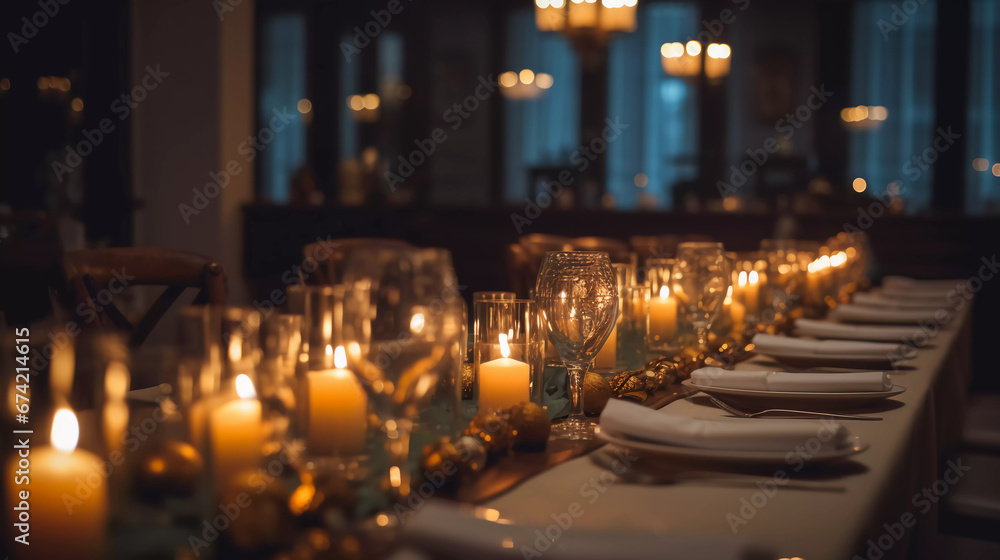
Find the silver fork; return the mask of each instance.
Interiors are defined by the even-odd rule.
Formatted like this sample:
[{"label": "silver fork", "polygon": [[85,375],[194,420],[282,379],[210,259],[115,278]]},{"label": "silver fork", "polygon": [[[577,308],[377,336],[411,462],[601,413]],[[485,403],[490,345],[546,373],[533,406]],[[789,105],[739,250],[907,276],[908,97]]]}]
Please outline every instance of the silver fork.
[{"label": "silver fork", "polygon": [[746,418],[753,418],[767,413],[776,412],[804,415],[810,416],[873,421],[882,421],[881,417],[839,414],[822,412],[784,409],[770,409],[749,413],[739,410],[709,394],[705,393],[709,400],[718,407],[723,409],[735,416]]}]

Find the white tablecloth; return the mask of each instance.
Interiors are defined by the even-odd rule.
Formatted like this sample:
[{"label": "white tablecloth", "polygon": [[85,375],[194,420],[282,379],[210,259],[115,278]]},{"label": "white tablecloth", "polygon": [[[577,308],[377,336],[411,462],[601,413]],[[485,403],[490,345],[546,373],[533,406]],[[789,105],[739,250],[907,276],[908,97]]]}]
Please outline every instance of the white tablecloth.
[{"label": "white tablecloth", "polygon": [[[808,477],[800,477],[791,466],[750,476],[719,473],[717,479],[687,480],[674,484],[639,484],[615,477],[585,456],[560,465],[483,504],[499,510],[502,517],[518,523],[547,526],[578,502],[584,511],[568,530],[585,531],[589,528],[714,535],[724,538],[735,534],[773,546],[783,557],[799,557],[809,560],[866,558],[869,540],[889,547],[880,558],[936,557],[937,507],[927,498],[913,498],[942,478],[937,469],[939,452],[957,442],[966,390],[970,379],[970,315],[967,307],[925,348],[892,378],[908,390],[894,399],[904,405],[872,413],[884,417],[884,422],[843,421],[851,431],[870,443],[870,449],[838,468],[825,468]],[[718,409],[684,400],[667,405],[671,413],[709,419],[725,415]],[[767,496],[775,470],[785,470],[794,482]],[[760,369],[767,358],[759,357],[739,365],[737,369]],[[896,531],[906,512],[912,514],[917,526]],[[698,467],[698,475],[717,469]]]}]

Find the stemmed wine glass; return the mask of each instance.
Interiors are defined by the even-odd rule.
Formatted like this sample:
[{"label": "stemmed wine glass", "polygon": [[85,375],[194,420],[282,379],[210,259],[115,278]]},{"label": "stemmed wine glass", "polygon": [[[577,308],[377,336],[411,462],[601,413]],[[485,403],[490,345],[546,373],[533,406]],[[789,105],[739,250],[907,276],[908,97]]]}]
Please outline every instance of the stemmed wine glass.
[{"label": "stemmed wine glass", "polygon": [[673,294],[678,299],[681,313],[694,328],[699,348],[704,348],[707,344],[707,334],[712,322],[720,315],[730,282],[729,266],[722,243],[710,242],[690,242],[678,244],[676,260],[671,276]]},{"label": "stemmed wine glass", "polygon": [[542,262],[535,290],[535,298],[550,341],[562,359],[569,373],[572,408],[568,419],[552,429],[556,437],[573,440],[585,440],[593,438],[593,426],[584,415],[582,382],[585,373],[608,338],[617,320],[619,300],[616,278],[607,253],[582,251],[578,252],[547,252]]}]

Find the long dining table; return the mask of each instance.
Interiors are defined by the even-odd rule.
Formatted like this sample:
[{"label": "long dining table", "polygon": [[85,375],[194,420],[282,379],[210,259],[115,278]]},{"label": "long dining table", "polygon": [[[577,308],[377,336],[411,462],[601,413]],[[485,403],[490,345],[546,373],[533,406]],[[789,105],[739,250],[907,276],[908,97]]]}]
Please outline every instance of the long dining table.
[{"label": "long dining table", "polygon": [[[799,454],[777,468],[689,463],[619,450],[619,455],[609,455],[612,445],[558,465],[527,480],[511,490],[484,503],[513,523],[541,527],[553,525],[563,512],[574,511],[572,523],[565,531],[609,530],[640,533],[702,535],[723,538],[739,536],[773,549],[780,557],[812,560],[862,558],[873,560],[904,557],[917,547],[927,557],[940,557],[937,521],[940,499],[968,467],[941,459],[943,453],[957,445],[965,396],[971,376],[971,304],[957,311],[950,310],[951,318],[928,344],[916,349],[916,355],[891,373],[894,383],[907,389],[902,394],[863,409],[846,411],[878,415],[882,421],[840,420],[853,433],[870,446],[845,462],[802,467]],[[696,395],[670,403],[661,409],[670,413],[708,419],[729,415]],[[737,365],[737,369],[781,369],[768,357],[758,356]]]}]

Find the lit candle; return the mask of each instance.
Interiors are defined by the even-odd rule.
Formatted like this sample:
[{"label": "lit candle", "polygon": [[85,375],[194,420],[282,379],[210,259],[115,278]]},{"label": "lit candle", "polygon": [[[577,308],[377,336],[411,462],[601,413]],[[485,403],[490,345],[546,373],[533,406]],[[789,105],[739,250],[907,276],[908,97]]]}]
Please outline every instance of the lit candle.
[{"label": "lit candle", "polygon": [[511,407],[523,401],[529,401],[529,387],[530,373],[528,364],[514,359],[510,358],[510,350],[506,333],[499,335],[501,358],[480,364],[479,371],[479,409],[492,409],[497,410]]},{"label": "lit candle", "polygon": [[320,454],[357,454],[363,450],[366,440],[368,400],[363,388],[352,371],[346,369],[348,364],[344,347],[339,345],[334,352],[331,345],[326,346],[327,355],[333,353],[334,369],[325,370],[308,373],[308,428],[307,445],[310,452]]},{"label": "lit candle", "polygon": [[677,303],[670,293],[669,287],[665,285],[660,288],[658,297],[651,298],[649,306],[649,320],[648,327],[650,336],[657,342],[665,342],[674,337],[677,331]]},{"label": "lit candle", "polygon": [[11,543],[11,549],[16,551],[18,557],[30,559],[62,558],[95,559],[104,558],[105,539],[108,510],[108,491],[101,461],[97,455],[76,448],[79,435],[79,425],[72,411],[64,408],[57,411],[52,425],[51,446],[20,449],[25,455],[14,455],[8,465],[6,481],[13,519],[15,542]]},{"label": "lit candle", "polygon": [[617,322],[613,327],[609,336],[605,343],[600,350],[596,358],[595,367],[602,368],[614,368],[617,364]]},{"label": "lit candle", "polygon": [[741,330],[745,319],[746,311],[746,307],[738,301],[733,298],[733,288],[731,285],[727,291],[727,295],[724,301],[724,310],[728,310],[733,325],[733,329],[736,333]]},{"label": "lit candle", "polygon": [[238,397],[220,406],[211,413],[209,421],[209,435],[217,482],[227,482],[227,477],[243,469],[256,467],[260,461],[262,444],[261,405],[251,380],[246,374],[240,374],[234,379]]},{"label": "lit candle", "polygon": [[596,0],[570,0],[568,15],[569,22],[572,27],[596,27],[597,25],[599,7]]},{"label": "lit candle", "polygon": [[[754,270],[749,272],[746,279],[746,286],[744,292],[744,299],[747,312],[754,314],[759,313],[759,301],[760,279],[758,272]],[[740,280],[742,283],[743,277],[741,272]]]}]

